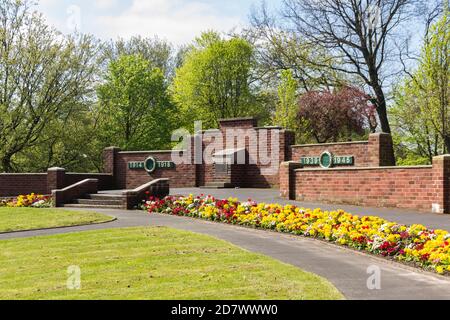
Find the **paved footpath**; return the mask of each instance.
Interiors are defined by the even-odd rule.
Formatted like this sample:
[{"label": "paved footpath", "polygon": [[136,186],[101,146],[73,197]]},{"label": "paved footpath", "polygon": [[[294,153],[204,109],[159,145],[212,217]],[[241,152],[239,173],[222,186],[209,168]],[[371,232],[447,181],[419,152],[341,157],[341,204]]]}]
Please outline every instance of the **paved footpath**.
[{"label": "paved footpath", "polygon": [[[414,269],[350,250],[316,240],[277,233],[197,220],[186,218],[154,214],[148,215],[143,212],[136,211],[102,210],[98,209],[94,211],[115,216],[118,220],[106,224],[37,231],[13,233],[0,235],[0,240],[85,231],[114,228],[145,226],[164,226],[209,235],[227,241],[250,251],[263,254],[325,277],[335,285],[344,295],[348,299],[450,299],[450,280],[433,274],[420,272]],[[381,269],[381,290],[368,290],[367,281],[370,275],[366,271],[374,265]],[[271,200],[258,191],[246,190],[245,195],[239,191],[227,191],[243,196],[253,193],[252,199],[266,201]],[[450,218],[445,216],[420,214],[426,216],[428,221],[438,223]],[[399,213],[395,210],[390,214],[402,216],[406,213]],[[225,194],[225,190],[205,193],[221,193]],[[180,194],[184,190],[175,190]],[[328,209],[322,205],[322,209]]]},{"label": "paved footpath", "polygon": [[353,214],[366,215],[373,215],[381,217],[394,222],[410,225],[411,224],[422,224],[430,228],[438,229],[442,229],[450,231],[450,214],[448,215],[419,212],[412,209],[380,208],[363,207],[348,205],[325,204],[321,203],[301,202],[282,199],[279,196],[279,190],[271,189],[222,189],[218,190],[189,188],[182,189],[172,189],[172,194],[189,195],[187,194],[202,195],[211,195],[220,198],[236,197],[243,201],[250,199],[258,202],[288,204],[294,204],[306,208],[320,208],[324,210],[333,210],[342,209]]}]

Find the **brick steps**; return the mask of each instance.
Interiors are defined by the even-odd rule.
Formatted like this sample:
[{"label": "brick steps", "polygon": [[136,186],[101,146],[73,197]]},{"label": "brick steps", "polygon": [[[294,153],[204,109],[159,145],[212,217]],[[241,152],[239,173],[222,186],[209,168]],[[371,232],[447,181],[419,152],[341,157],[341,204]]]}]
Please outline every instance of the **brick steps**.
[{"label": "brick steps", "polygon": [[83,208],[96,209],[94,208],[103,209],[123,209],[123,207],[121,206],[103,205],[97,205],[79,204],[65,204],[64,207],[67,208]]},{"label": "brick steps", "polygon": [[73,208],[88,208],[111,209],[123,209],[123,196],[119,194],[118,195],[114,194],[87,194],[84,198],[78,199],[73,200],[72,203],[66,204],[65,203],[64,207]]},{"label": "brick steps", "polygon": [[122,205],[122,201],[121,199],[115,200],[117,199],[111,200],[101,200],[83,199],[77,199],[73,201],[73,204],[92,205],[105,205],[118,206]]},{"label": "brick steps", "polygon": [[236,187],[230,183],[222,182],[212,182],[214,183],[209,183],[204,186],[203,186],[200,188],[207,189],[230,189]]}]

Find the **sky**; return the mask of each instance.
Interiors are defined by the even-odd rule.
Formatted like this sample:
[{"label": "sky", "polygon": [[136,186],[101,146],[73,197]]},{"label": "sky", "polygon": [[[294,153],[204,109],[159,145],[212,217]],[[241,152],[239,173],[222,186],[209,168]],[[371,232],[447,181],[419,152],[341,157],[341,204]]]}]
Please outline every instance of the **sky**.
[{"label": "sky", "polygon": [[[39,0],[37,10],[43,13],[48,23],[54,26],[59,30],[66,33],[76,30],[85,33],[92,34],[104,40],[118,38],[116,37],[128,38],[134,35],[152,37],[156,35],[160,38],[165,39],[177,45],[185,44],[190,42],[203,31],[212,29],[224,32],[230,31],[235,27],[239,28],[248,23],[248,18],[252,7],[260,5],[260,0]],[[278,8],[282,0],[265,0],[269,7]]]}]

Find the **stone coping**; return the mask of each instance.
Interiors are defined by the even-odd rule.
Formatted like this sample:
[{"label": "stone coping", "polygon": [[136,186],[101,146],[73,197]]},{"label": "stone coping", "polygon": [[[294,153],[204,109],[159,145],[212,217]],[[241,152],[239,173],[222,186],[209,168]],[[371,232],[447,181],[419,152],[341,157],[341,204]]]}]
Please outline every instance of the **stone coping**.
[{"label": "stone coping", "polygon": [[239,117],[237,118],[221,119],[218,120],[219,123],[224,122],[232,122],[241,121],[258,120],[254,117]]},{"label": "stone coping", "polygon": [[369,144],[369,141],[353,141],[349,142],[344,142],[330,143],[312,144],[294,145],[291,146],[291,148],[300,147],[307,147],[326,146],[343,145],[362,144]]},{"label": "stone coping", "polygon": [[421,166],[397,166],[375,167],[348,167],[332,168],[328,169],[320,168],[308,168],[296,169],[293,171],[298,172],[304,172],[309,171],[316,172],[318,171],[323,172],[344,171],[352,171],[373,170],[394,170],[415,169],[431,169],[434,167],[430,165],[423,165]]},{"label": "stone coping", "polygon": [[89,176],[87,175],[94,176],[110,176],[112,177],[113,175],[109,173],[84,173],[68,172],[70,173],[66,173],[66,175],[84,175]]},{"label": "stone coping", "polygon": [[148,154],[161,153],[165,153],[182,152],[187,152],[187,150],[154,150],[150,151],[122,151],[118,153],[121,154]]},{"label": "stone coping", "polygon": [[0,173],[0,177],[2,175],[7,175],[11,176],[18,175],[18,176],[21,175],[47,175],[47,173]]}]

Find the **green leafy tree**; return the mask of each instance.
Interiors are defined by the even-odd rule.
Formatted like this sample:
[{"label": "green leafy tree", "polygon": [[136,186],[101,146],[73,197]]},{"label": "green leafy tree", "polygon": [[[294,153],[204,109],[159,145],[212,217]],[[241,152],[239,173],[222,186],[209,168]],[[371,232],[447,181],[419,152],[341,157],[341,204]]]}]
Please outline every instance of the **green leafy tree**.
[{"label": "green leafy tree", "polygon": [[224,40],[216,32],[207,32],[197,39],[184,58],[184,64],[177,70],[172,89],[173,97],[176,103],[181,107],[182,117],[189,121],[193,119],[205,121],[205,126],[213,127],[217,125],[217,120],[223,118],[238,117],[242,116],[266,114],[263,106],[259,103],[255,93],[256,87],[252,87],[252,72],[254,64],[254,52],[252,47],[246,40],[239,38]]},{"label": "green leafy tree", "polygon": [[48,147],[43,143],[45,139],[57,139],[58,131],[48,130],[64,119],[71,119],[72,115],[85,111],[93,91],[97,64],[98,44],[89,36],[64,36],[46,25],[42,16],[32,11],[33,3],[29,1],[3,0],[0,6],[0,171],[8,172],[29,170],[24,159],[30,150],[41,147],[41,153],[47,153]]},{"label": "green leafy tree", "polygon": [[162,72],[158,67],[153,67],[149,61],[140,55],[125,55],[110,64],[105,83],[97,88],[100,107],[98,120],[99,124],[100,137],[104,145],[114,144],[126,150],[132,150],[155,149],[167,147],[170,141],[170,136],[172,129],[172,117],[174,110],[167,94],[167,86]]},{"label": "green leafy tree", "polygon": [[395,103],[391,111],[396,130],[395,134],[404,138],[404,142],[397,144],[397,155],[409,163],[414,163],[415,158],[417,163],[430,162],[434,156],[450,151],[450,109],[449,105],[450,85],[450,58],[449,53],[450,27],[448,6],[446,6],[441,19],[429,29],[418,68],[413,74],[396,88]]},{"label": "green leafy tree", "polygon": [[124,55],[140,55],[151,63],[155,67],[159,68],[167,78],[171,77],[173,75],[175,66],[174,50],[172,46],[169,42],[160,39],[156,37],[152,38],[144,38],[140,36],[134,36],[127,40],[121,38],[115,41],[110,41],[104,44],[103,55],[105,59],[106,67],[113,61],[117,60]]},{"label": "green leafy tree", "polygon": [[308,143],[311,139],[311,133],[304,119],[298,119],[298,90],[299,88],[297,80],[295,79],[291,70],[283,70],[280,75],[280,83],[278,87],[278,100],[273,118],[273,125],[284,127],[294,131],[296,135],[296,141],[299,143]]}]

